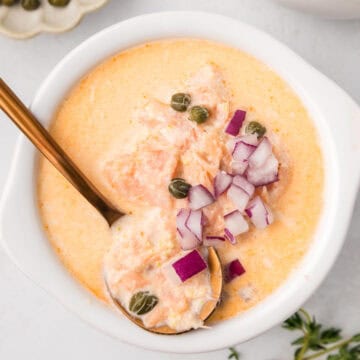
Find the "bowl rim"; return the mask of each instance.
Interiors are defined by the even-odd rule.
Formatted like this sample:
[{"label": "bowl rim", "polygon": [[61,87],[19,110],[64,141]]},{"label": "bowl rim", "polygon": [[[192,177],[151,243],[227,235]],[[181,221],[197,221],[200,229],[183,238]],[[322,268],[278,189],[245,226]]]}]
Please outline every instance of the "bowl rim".
[{"label": "bowl rim", "polygon": [[[264,332],[288,317],[302,305],[316,289],[329,271],[342,247],[354,203],[360,175],[360,165],[356,176],[346,176],[355,173],[348,159],[354,148],[352,129],[342,126],[335,120],[341,115],[348,118],[352,125],[360,118],[359,108],[340,88],[306,63],[288,48],[261,31],[229,17],[209,13],[180,11],[182,12],[163,12],[138,16],[108,27],[86,40],[65,56],[45,79],[36,94],[31,109],[45,125],[70,86],[99,62],[110,55],[137,44],[161,38],[196,37],[212,40],[227,44],[249,53],[275,70],[296,92],[310,112],[317,128],[321,130],[320,142],[324,151],[326,177],[324,210],[312,245],[302,262],[282,286],[258,305],[243,314],[219,324],[211,330],[203,330],[166,338],[146,332],[114,315],[112,310],[102,304],[72,279],[62,265],[44,236],[37,212],[34,187],[35,182],[36,150],[20,135],[12,166],[0,206],[0,236],[5,250],[20,270],[64,305],[89,323],[106,333],[125,342],[152,350],[181,353],[194,353],[216,350],[246,341]],[[19,214],[14,203],[24,202],[24,209]],[[22,219],[22,227],[14,226],[15,215]],[[23,238],[34,233],[31,245]],[[50,271],[42,271],[45,264]]]}]

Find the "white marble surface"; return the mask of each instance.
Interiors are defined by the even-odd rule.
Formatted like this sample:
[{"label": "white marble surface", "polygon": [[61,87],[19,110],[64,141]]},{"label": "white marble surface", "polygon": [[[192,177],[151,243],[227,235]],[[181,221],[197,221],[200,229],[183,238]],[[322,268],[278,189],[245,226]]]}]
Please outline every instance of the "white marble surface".
[{"label": "white marble surface", "polygon": [[[282,8],[268,0],[112,0],[108,6],[96,13],[89,15],[74,31],[61,35],[42,35],[27,41],[15,41],[0,36],[0,76],[7,80],[25,101],[29,103],[40,83],[56,63],[71,49],[92,34],[105,27],[123,19],[143,13],[165,10],[203,10],[228,15],[257,26],[284,42],[350,93],[360,103],[360,21],[339,22],[321,19]],[[92,329],[62,307],[19,272],[0,249],[0,359],[9,360],[26,359],[85,359],[89,360],[102,359],[145,359],[226,360],[228,354],[226,350],[200,355],[182,355],[154,353],[123,344]],[[334,268],[324,283],[305,306],[322,321],[343,327],[345,332],[360,331],[360,197],[358,199],[346,244]],[[290,336],[278,326],[255,340],[238,346],[244,360],[287,360],[292,358],[292,351],[289,345]],[[0,113],[0,191],[6,178],[18,130]]]}]

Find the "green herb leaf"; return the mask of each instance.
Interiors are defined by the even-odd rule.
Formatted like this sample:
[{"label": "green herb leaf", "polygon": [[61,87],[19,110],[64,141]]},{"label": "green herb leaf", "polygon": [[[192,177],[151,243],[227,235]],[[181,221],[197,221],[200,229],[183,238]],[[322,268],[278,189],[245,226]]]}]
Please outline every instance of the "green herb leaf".
[{"label": "green herb leaf", "polygon": [[354,355],[358,355],[360,358],[360,345],[357,345],[355,346],[350,349],[350,353]]},{"label": "green herb leaf", "polygon": [[320,338],[322,344],[329,344],[334,343],[342,339],[341,332],[341,330],[336,328],[328,328],[321,333]]},{"label": "green herb leaf", "polygon": [[303,336],[299,338],[298,338],[291,343],[293,345],[300,345],[304,344],[305,337]]},{"label": "green herb leaf", "polygon": [[228,357],[228,359],[240,360],[238,359],[240,359],[240,355],[234,347],[231,347],[229,348],[230,354]]},{"label": "green herb leaf", "polygon": [[297,312],[285,321],[284,322],[282,326],[284,328],[291,331],[298,330],[302,329],[303,324],[303,320],[299,313],[300,312]]},{"label": "green herb leaf", "polygon": [[143,315],[151,311],[158,303],[158,299],[155,295],[151,295],[149,291],[140,291],[132,296],[129,306],[129,310],[134,313],[138,315]]},{"label": "green herb leaf", "polygon": [[309,344],[309,349],[313,351],[317,351],[325,349],[325,347],[324,346],[317,343],[311,343],[313,344]]},{"label": "green herb leaf", "polygon": [[360,333],[357,333],[359,334],[355,334],[352,338],[352,341],[355,342],[360,342]]},{"label": "green herb leaf", "polygon": [[336,354],[337,355],[331,354],[333,355],[329,355],[327,358],[327,360],[341,360],[340,355]]},{"label": "green herb leaf", "polygon": [[322,324],[318,323],[315,317],[311,317],[304,309],[301,309],[283,323],[283,328],[291,331],[298,330],[303,334],[291,343],[296,346],[294,353],[294,360],[305,360],[322,359],[326,356],[327,360],[360,360],[360,333],[356,334],[347,340],[342,340],[341,329],[332,327],[327,328],[322,331]]},{"label": "green herb leaf", "polygon": [[339,350],[339,355],[340,355],[345,358],[349,355],[347,354],[349,354],[347,345],[342,346]]}]

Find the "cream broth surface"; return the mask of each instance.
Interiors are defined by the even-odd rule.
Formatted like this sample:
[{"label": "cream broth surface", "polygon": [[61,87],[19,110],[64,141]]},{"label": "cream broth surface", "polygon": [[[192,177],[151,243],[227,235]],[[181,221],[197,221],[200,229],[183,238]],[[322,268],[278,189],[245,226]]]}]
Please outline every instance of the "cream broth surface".
[{"label": "cream broth surface", "polygon": [[[100,64],[76,84],[60,106],[51,126],[51,132],[83,171],[114,204],[129,214],[140,214],[147,207],[159,208],[175,217],[176,210],[182,207],[184,200],[175,201],[165,192],[156,190],[167,185],[169,176],[180,171],[172,161],[178,154],[180,143],[196,150],[197,140],[202,148],[208,149],[208,164],[223,160],[218,144],[227,142],[222,132],[228,115],[239,108],[247,110],[247,121],[257,120],[266,126],[276,155],[280,162],[280,182],[257,191],[271,207],[275,218],[274,223],[264,230],[256,230],[252,225],[249,232],[238,237],[237,245],[225,243],[217,249],[224,264],[239,257],[247,272],[224,286],[224,300],[210,320],[214,322],[231,317],[256,305],[281,285],[296,267],[309,247],[321,212],[324,174],[321,153],[315,128],[304,106],[289,86],[264,64],[241,51],[208,41],[192,39],[178,39],[153,42],[124,51]],[[107,224],[98,214],[47,161],[41,160],[38,179],[38,197],[41,216],[46,233],[61,260],[73,276],[100,299],[106,301],[103,280],[104,258],[113,245],[113,238]],[[186,123],[185,130],[174,135],[166,122],[171,94],[193,88],[198,101],[210,101],[215,99],[202,97],[201,82],[207,75],[211,87],[216,89],[216,113],[216,119],[205,126],[212,136],[200,137],[194,133],[192,138],[179,136],[190,132]],[[142,187],[142,179],[133,179],[122,186],[124,179],[117,175],[134,157],[125,158],[142,141],[147,147],[146,158],[140,155],[137,159],[154,186],[150,192],[134,191]],[[182,155],[182,174],[191,179],[209,186],[210,176],[205,176],[204,167],[194,160],[193,150]],[[157,140],[148,130],[157,126],[164,136],[174,136],[174,146],[159,150]],[[164,114],[164,124],[151,122],[151,111]],[[207,215],[212,218],[214,229],[220,216],[210,207]],[[212,174],[219,167],[205,169],[207,175]]]}]

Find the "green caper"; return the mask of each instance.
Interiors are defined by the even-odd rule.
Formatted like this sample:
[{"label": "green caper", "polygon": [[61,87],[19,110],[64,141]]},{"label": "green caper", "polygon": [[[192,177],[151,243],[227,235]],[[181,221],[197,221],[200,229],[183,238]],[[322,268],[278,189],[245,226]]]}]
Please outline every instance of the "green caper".
[{"label": "green caper", "polygon": [[21,4],[24,9],[27,10],[36,10],[41,4],[40,0],[21,0]]},{"label": "green caper", "polygon": [[10,6],[14,5],[19,1],[17,0],[1,0],[0,3],[0,5]]},{"label": "green caper", "polygon": [[187,183],[184,179],[180,178],[176,178],[172,179],[168,187],[169,192],[176,198],[179,199],[186,198],[191,187],[191,185]]},{"label": "green caper", "polygon": [[138,315],[143,315],[151,311],[157,304],[159,300],[158,299],[155,295],[151,295],[149,291],[141,291],[139,292],[134,294],[131,298],[129,305],[129,310],[134,313]]},{"label": "green caper", "polygon": [[261,124],[260,123],[255,121],[251,121],[251,122],[247,124],[246,129],[246,133],[249,134],[257,134],[258,139],[259,138],[265,135],[266,131],[266,127],[265,127]]},{"label": "green caper", "polygon": [[210,115],[209,110],[202,106],[194,106],[190,109],[189,114],[189,120],[193,121],[199,124],[203,123],[208,119]]},{"label": "green caper", "polygon": [[68,5],[70,1],[71,0],[48,0],[49,4],[56,7],[64,7]]},{"label": "green caper", "polygon": [[191,102],[191,97],[189,94],[183,93],[177,93],[173,95],[171,99],[171,107],[176,111],[181,112],[185,112],[188,108]]}]

